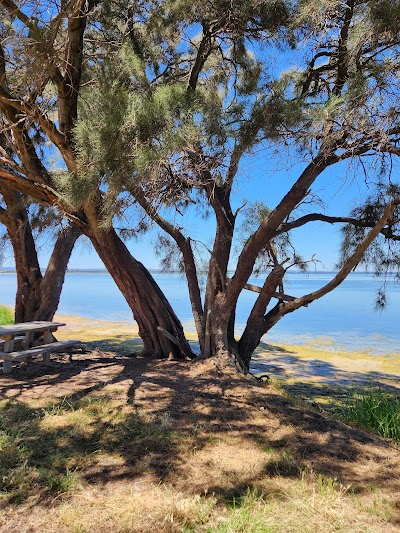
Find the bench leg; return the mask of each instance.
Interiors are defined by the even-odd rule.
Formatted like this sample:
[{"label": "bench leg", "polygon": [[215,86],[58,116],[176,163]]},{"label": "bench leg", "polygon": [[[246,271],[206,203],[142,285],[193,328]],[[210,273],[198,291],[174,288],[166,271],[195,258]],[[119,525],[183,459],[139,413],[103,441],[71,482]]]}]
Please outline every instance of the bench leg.
[{"label": "bench leg", "polygon": [[14,336],[6,336],[5,339],[4,348],[4,352],[12,352],[14,349]]},{"label": "bench leg", "polygon": [[3,373],[6,374],[10,374],[12,371],[12,361],[8,359],[4,360],[3,361]]},{"label": "bench leg", "polygon": [[33,333],[31,332],[27,332],[25,335],[25,349],[27,349],[32,345],[33,341]]},{"label": "bench leg", "polygon": [[44,344],[48,344],[52,342],[53,341],[53,337],[52,332],[50,329],[46,329],[45,331],[44,329],[44,334],[43,338],[44,340]]},{"label": "bench leg", "polygon": [[49,352],[45,352],[43,355],[43,361],[45,365],[49,365],[50,363],[50,354]]}]

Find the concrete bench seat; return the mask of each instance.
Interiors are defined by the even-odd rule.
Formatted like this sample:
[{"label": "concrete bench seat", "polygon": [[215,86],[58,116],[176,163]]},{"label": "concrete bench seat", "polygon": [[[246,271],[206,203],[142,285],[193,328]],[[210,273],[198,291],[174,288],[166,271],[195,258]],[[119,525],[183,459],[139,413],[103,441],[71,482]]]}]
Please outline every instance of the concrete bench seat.
[{"label": "concrete bench seat", "polygon": [[68,341],[58,341],[53,343],[45,344],[27,349],[13,352],[0,352],[0,359],[3,359],[3,374],[9,374],[12,370],[12,362],[26,362],[37,356],[43,356],[43,360],[45,364],[50,364],[50,354],[54,352],[61,352],[80,344],[80,341],[76,340],[70,340]]}]

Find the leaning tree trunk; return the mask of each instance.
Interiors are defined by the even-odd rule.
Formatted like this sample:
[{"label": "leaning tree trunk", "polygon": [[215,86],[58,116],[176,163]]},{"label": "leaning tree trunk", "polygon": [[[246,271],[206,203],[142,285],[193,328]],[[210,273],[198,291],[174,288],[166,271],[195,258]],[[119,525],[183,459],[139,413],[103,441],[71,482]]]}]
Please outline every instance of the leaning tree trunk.
[{"label": "leaning tree trunk", "polygon": [[86,233],[104,264],[120,290],[132,311],[139,328],[139,334],[144,343],[143,354],[160,357],[171,355],[180,359],[194,356],[185,337],[182,325],[159,287],[149,272],[141,263],[134,259],[113,228],[99,231],[97,221],[89,222],[90,229]]},{"label": "leaning tree trunk", "polygon": [[[17,282],[17,286],[15,302],[15,323],[28,322],[36,319],[35,312],[38,308],[43,278],[39,265],[35,245],[30,226],[28,221],[15,220],[7,226],[8,233],[13,249],[16,270]],[[47,319],[51,320],[53,315],[50,314]]]},{"label": "leaning tree trunk", "polygon": [[7,211],[2,213],[1,222],[5,225],[13,249],[17,278],[17,287],[15,305],[15,322],[17,323],[37,320],[42,321],[51,321],[58,307],[67,267],[75,243],[80,234],[80,230],[76,226],[70,225],[63,229],[58,236],[47,268],[44,276],[42,275],[39,264],[36,247],[26,208],[22,197],[19,193],[9,190],[1,190],[2,194],[7,206]]},{"label": "leaning tree trunk", "polygon": [[34,240],[31,233],[29,224],[25,223],[17,232],[24,237],[14,235],[11,241],[13,246],[17,277],[17,286],[15,310],[15,322],[44,321],[51,321],[54,317],[58,307],[68,263],[75,243],[80,234],[79,229],[71,225],[62,230],[56,241],[45,275],[43,276],[39,267]]},{"label": "leaning tree trunk", "polygon": [[33,320],[46,321],[52,320],[58,308],[59,303],[69,260],[76,241],[82,233],[75,225],[71,224],[61,231],[58,236],[44,276],[41,282],[39,291],[36,291],[36,301],[34,305],[35,309],[33,316]]}]

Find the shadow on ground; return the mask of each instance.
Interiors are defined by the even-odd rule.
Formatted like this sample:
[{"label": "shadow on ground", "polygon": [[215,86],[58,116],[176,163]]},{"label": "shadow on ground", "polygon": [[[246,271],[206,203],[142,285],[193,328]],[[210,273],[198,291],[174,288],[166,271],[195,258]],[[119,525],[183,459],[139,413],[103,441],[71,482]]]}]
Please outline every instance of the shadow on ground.
[{"label": "shadow on ground", "polygon": [[328,384],[331,386],[346,386],[355,385],[362,386],[366,385],[375,386],[383,386],[396,392],[395,393],[400,394],[400,375],[388,372],[370,371],[352,371],[343,369],[328,361],[317,359],[309,359],[305,360],[295,356],[292,352],[283,348],[261,343],[260,350],[269,354],[268,357],[257,357],[252,361],[251,370],[254,373],[261,373],[269,375],[282,380],[295,379],[303,382],[310,381]]},{"label": "shadow on ground", "polygon": [[[108,482],[113,479],[133,478],[146,472],[157,479],[194,492],[213,492],[225,500],[256,486],[268,477],[281,476],[299,479],[304,471],[320,472],[351,484],[358,491],[366,490],[369,484],[390,485],[392,492],[400,489],[400,469],[397,450],[391,444],[334,420],[323,414],[292,401],[272,387],[218,368],[211,361],[191,363],[133,357],[95,350],[68,361],[68,356],[58,355],[49,367],[39,362],[19,366],[11,375],[0,377],[0,397],[5,399],[1,416],[2,430],[18,436],[15,448],[25,450],[11,466],[15,468],[25,465],[42,473],[44,494],[52,488],[53,479],[78,470],[86,483]],[[203,459],[202,452],[214,449],[215,462]],[[261,468],[251,469],[252,453],[258,460],[262,454]],[[3,468],[9,469],[3,453]],[[315,384],[315,395],[322,393]],[[312,363],[307,362],[306,367],[311,372]],[[326,367],[333,374],[337,371]]]}]

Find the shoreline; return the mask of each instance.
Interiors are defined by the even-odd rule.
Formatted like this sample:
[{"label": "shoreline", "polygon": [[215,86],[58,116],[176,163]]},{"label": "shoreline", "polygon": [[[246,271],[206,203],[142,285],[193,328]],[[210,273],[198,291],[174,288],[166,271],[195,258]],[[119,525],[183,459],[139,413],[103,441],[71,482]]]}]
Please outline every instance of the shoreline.
[{"label": "shoreline", "polygon": [[[253,374],[266,374],[277,381],[286,384],[320,384],[326,386],[376,386],[400,390],[400,354],[393,352],[375,354],[368,350],[347,350],[335,343],[331,338],[317,337],[301,343],[283,343],[272,340],[262,340],[254,353],[250,369]],[[57,332],[57,338],[64,340],[77,339],[88,344],[89,349],[128,355],[140,352],[142,342],[138,334],[137,324],[133,321],[109,320],[62,313],[56,313],[55,320],[66,323],[66,327],[60,328]],[[195,353],[199,353],[199,347],[196,333],[185,329],[185,333]]]},{"label": "shoreline", "polygon": [[[375,354],[399,353],[400,339],[397,316],[400,308],[400,285],[390,294],[391,304],[383,313],[374,314],[372,301],[377,287],[377,281],[369,274],[355,273],[335,292],[313,305],[298,311],[296,317],[289,315],[270,331],[264,341],[273,343],[322,347],[327,351],[367,352]],[[110,277],[104,271],[83,271],[71,272],[66,281],[59,307],[60,314],[117,322],[132,322],[132,313]],[[195,332],[195,328],[186,285],[176,274],[161,273],[155,274],[157,281],[179,317],[186,332]],[[319,287],[331,275],[320,272],[299,275],[294,273],[288,286],[289,293],[295,295],[307,293]],[[254,294],[244,290],[237,307],[235,332],[239,335],[245,327],[254,299]],[[0,290],[2,297],[2,303],[10,305],[15,304],[15,273],[6,273],[1,277]]]},{"label": "shoreline", "polygon": [[[392,353],[381,354],[375,356],[366,351],[327,350],[325,346],[317,346],[310,344],[288,344],[262,341],[254,353],[251,367],[252,373],[258,373],[267,374],[278,381],[328,384],[346,386],[359,383],[366,384],[375,384],[400,389],[400,354]],[[75,338],[93,345],[93,349],[104,351],[115,351],[126,355],[140,352],[141,341],[138,332],[137,326],[134,322],[102,320],[63,314],[56,314],[55,319],[66,323],[67,326],[59,329],[57,335],[61,340]],[[197,335],[191,331],[185,334],[195,350],[197,342]]]}]

